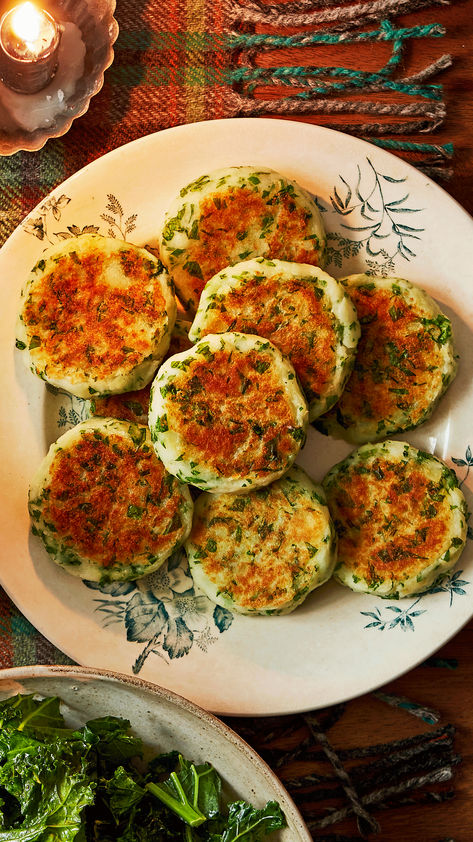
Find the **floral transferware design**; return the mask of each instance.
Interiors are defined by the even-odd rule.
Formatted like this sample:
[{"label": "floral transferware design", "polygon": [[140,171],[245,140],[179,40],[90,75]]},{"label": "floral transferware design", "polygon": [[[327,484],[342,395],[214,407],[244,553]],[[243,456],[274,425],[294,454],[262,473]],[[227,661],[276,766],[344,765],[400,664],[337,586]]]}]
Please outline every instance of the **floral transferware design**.
[{"label": "floral transferware design", "polygon": [[113,238],[119,237],[119,239],[126,241],[127,235],[133,231],[136,227],[137,213],[133,214],[125,218],[123,207],[117,198],[112,194],[108,194],[108,202],[106,209],[110,213],[102,213],[100,218],[109,224],[107,235]]},{"label": "floral transferware design", "polygon": [[397,627],[405,631],[415,631],[414,619],[425,613],[428,609],[414,609],[422,599],[430,594],[445,592],[450,594],[449,606],[452,606],[455,595],[463,596],[467,594],[465,587],[471,583],[467,580],[460,578],[463,572],[461,569],[453,573],[449,578],[435,585],[425,593],[420,595],[414,602],[404,609],[396,605],[387,605],[384,612],[391,612],[390,614],[382,613],[380,607],[375,607],[374,611],[365,611],[359,612],[364,616],[371,618],[371,622],[364,626],[365,629],[376,628],[381,631]]},{"label": "floral transferware design", "polygon": [[425,613],[425,609],[417,610],[413,610],[418,603],[421,597],[420,597],[407,608],[403,609],[396,605],[388,605],[385,610],[393,613],[383,616],[379,607],[375,607],[374,611],[365,611],[359,612],[364,616],[371,618],[371,622],[364,626],[364,628],[376,628],[381,631],[397,627],[405,631],[409,630],[414,631],[414,624],[413,619]]},{"label": "floral transferware design", "polygon": [[[84,234],[94,234],[99,233],[100,225],[89,224],[82,227],[75,224],[67,225],[66,230],[56,231],[51,230],[54,223],[60,221],[64,210],[72,199],[63,193],[60,197],[51,197],[40,205],[38,216],[23,223],[23,230],[50,245]],[[122,204],[113,194],[109,193],[107,197],[108,201],[106,208],[107,213],[100,214],[100,219],[107,223],[108,227],[106,235],[126,241],[128,236],[136,227],[137,214],[132,214],[126,217]]]},{"label": "floral transferware design", "polygon": [[232,624],[233,616],[230,611],[210,602],[207,597],[195,591],[185,552],[181,549],[175,553],[154,573],[136,582],[116,582],[101,586],[92,582],[83,583],[89,588],[99,591],[103,595],[93,600],[105,627],[113,623],[123,624],[128,642],[146,644],[132,666],[133,673],[138,674],[150,655],[156,655],[168,663],[172,660],[187,655],[195,644],[202,652],[206,652]]},{"label": "floral transferware design", "polygon": [[52,197],[45,201],[39,208],[39,216],[24,222],[23,226],[26,233],[34,235],[38,239],[44,241],[49,245],[52,245],[59,241],[67,239],[87,233],[97,233],[99,229],[94,225],[86,225],[82,229],[76,225],[69,225],[66,231],[51,232],[51,226],[56,222],[60,221],[63,209],[68,205],[71,199],[64,194],[59,197]]},{"label": "floral transferware design", "polygon": [[472,451],[470,445],[468,445],[465,452],[465,458],[456,458],[452,457],[452,461],[456,466],[461,467],[466,467],[466,472],[464,476],[459,483],[460,487],[465,483],[469,475],[470,469],[473,465],[473,456]]},{"label": "floral transferware design", "polygon": [[435,593],[446,592],[450,594],[449,606],[452,607],[454,595],[466,595],[465,587],[470,584],[468,580],[461,579],[462,569],[454,572],[449,579],[434,586],[430,589],[429,593]]},{"label": "floral transferware design", "polygon": [[[357,165],[357,181],[353,186],[340,174],[341,185],[335,185],[330,200],[333,211],[339,217],[337,227],[342,230],[328,232],[327,237],[326,266],[333,264],[338,268],[342,267],[343,260],[358,256],[364,248],[367,256],[365,272],[386,277],[396,271],[396,260],[400,257],[407,261],[416,256],[414,241],[420,240],[420,234],[426,229],[406,223],[412,219],[410,215],[420,213],[423,209],[407,206],[412,204],[405,186],[399,189],[407,181],[407,177],[395,178],[378,171],[368,157],[362,165]],[[320,199],[317,203],[321,207]]]},{"label": "floral transferware design", "polygon": [[85,420],[89,417],[88,408],[88,401],[81,399],[69,394],[64,394],[63,397],[66,403],[61,405],[58,410],[58,416],[57,425],[59,428],[72,427]]},{"label": "floral transferware design", "polygon": [[[451,460],[455,466],[459,467],[466,468],[463,478],[459,482],[460,489],[466,482],[469,476],[470,468],[473,467],[473,456],[470,444],[468,444],[466,448],[464,458],[459,458],[451,457]],[[473,541],[473,526],[470,524],[467,529],[467,537]]]}]

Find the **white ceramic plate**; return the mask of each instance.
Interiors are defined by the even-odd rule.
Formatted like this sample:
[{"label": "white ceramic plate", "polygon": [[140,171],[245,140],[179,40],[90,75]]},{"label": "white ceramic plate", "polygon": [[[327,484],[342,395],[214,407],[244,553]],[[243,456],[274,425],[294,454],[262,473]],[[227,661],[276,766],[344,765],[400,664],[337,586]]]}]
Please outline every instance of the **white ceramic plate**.
[{"label": "white ceramic plate", "polygon": [[0,700],[19,693],[33,693],[42,696],[59,696],[63,701],[62,712],[69,726],[80,727],[88,720],[110,714],[128,719],[135,735],[141,737],[150,757],[158,753],[178,750],[188,759],[197,763],[210,762],[222,778],[224,797],[231,801],[241,797],[260,809],[270,800],[278,801],[287,819],[287,827],[271,836],[272,842],[313,842],[297,808],[277,777],[255,752],[233,731],[214,717],[173,693],[139,679],[106,672],[72,667],[55,667],[33,666],[0,671]]},{"label": "white ceramic plate", "polygon": [[[333,582],[314,592],[295,613],[281,617],[242,617],[218,608],[194,591],[184,557],[176,558],[147,580],[93,589],[51,563],[38,540],[30,537],[26,500],[29,480],[51,441],[82,416],[85,407],[77,400],[48,393],[44,383],[25,370],[14,347],[14,330],[19,290],[29,269],[49,244],[91,228],[142,244],[156,244],[156,228],[172,197],[187,183],[212,168],[241,164],[267,165],[297,180],[317,196],[329,235],[328,271],[336,276],[360,270],[406,277],[428,289],[452,320],[461,360],[459,374],[431,420],[404,438],[454,465],[467,496],[472,455],[473,382],[471,377],[473,310],[473,223],[469,216],[440,188],[402,161],[366,143],[329,130],[288,121],[243,119],[194,124],[164,131],[115,150],[70,178],[34,210],[0,252],[2,291],[0,326],[2,414],[0,440],[3,502],[0,508],[1,581],[13,600],[39,630],[78,663],[142,676],[221,714],[277,714],[321,707],[359,695],[387,682],[429,656],[473,615],[473,554],[470,540],[451,579],[434,593],[397,602],[384,601],[372,595],[356,595]],[[350,451],[350,447],[312,431],[299,461],[316,481]]]}]

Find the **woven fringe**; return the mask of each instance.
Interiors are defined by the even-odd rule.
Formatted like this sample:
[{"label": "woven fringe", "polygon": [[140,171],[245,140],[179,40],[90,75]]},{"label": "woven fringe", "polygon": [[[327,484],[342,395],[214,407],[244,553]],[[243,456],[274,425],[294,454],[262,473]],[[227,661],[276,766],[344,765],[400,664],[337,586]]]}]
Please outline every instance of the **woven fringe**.
[{"label": "woven fringe", "polygon": [[[325,732],[321,729],[317,719],[314,715],[305,715],[304,719],[311,732],[315,739],[319,742],[332,765],[340,781],[349,802],[349,806],[346,809],[348,814],[353,811],[357,817],[359,829],[363,834],[373,832],[377,833],[380,829],[377,821],[366,811],[349,775],[330,743]],[[321,820],[318,826],[325,827],[325,820]]]},{"label": "woven fringe", "polygon": [[[233,116],[252,116],[261,115],[269,111],[274,114],[368,114],[380,116],[412,117],[417,116],[423,119],[393,125],[401,131],[429,131],[441,125],[446,118],[446,109],[444,103],[409,103],[405,104],[323,99],[315,96],[310,98],[290,97],[268,100],[255,100],[241,95],[233,90],[228,100]],[[354,124],[348,128],[344,122],[343,131],[367,133],[367,124]],[[380,133],[390,133],[394,130],[389,123],[384,124],[373,124]]]},{"label": "woven fringe", "polygon": [[353,23],[357,26],[370,22],[380,20],[391,14],[398,15],[434,5],[449,5],[449,0],[373,0],[369,2],[319,11],[312,9],[305,11],[289,11],[288,7],[270,7],[248,0],[244,4],[235,6],[230,18],[232,23],[244,28],[250,25],[254,26],[258,24],[285,27],[316,26],[327,23],[334,24],[345,22]]},{"label": "woven fringe", "polygon": [[446,29],[438,23],[422,26],[399,28],[393,28],[388,20],[382,20],[379,29],[363,32],[354,32],[350,29],[344,28],[343,32],[332,28],[326,32],[320,31],[309,33],[305,32],[293,35],[286,36],[270,34],[239,34],[235,32],[231,45],[234,50],[258,48],[267,51],[277,49],[299,48],[317,45],[324,45],[337,46],[342,44],[401,41],[405,41],[425,37],[443,37]]},{"label": "woven fringe", "polygon": [[[425,172],[435,177],[449,177],[452,169],[444,164],[448,156],[439,153],[432,159],[432,150],[410,139],[408,135],[432,133],[444,124],[446,116],[442,85],[429,82],[434,76],[452,65],[452,57],[445,53],[420,70],[408,75],[400,75],[407,41],[443,37],[446,29],[438,23],[399,28],[388,18],[430,7],[448,5],[450,0],[369,0],[352,4],[337,0],[291,0],[287,3],[265,3],[260,0],[230,1],[227,11],[229,24],[233,28],[227,45],[233,57],[224,77],[233,90],[224,96],[228,112],[235,116],[257,116],[265,114],[284,116],[316,115],[320,124],[376,142],[378,138],[391,139],[391,149],[402,154]],[[378,71],[332,66],[266,64],[263,60],[264,53],[327,46],[332,49],[345,44],[359,44],[360,66],[363,58],[363,43],[386,42],[392,45],[391,57]],[[389,94],[389,102],[375,100],[378,93]],[[283,35],[291,28],[305,27],[304,31]],[[338,119],[347,115],[359,118],[347,123]],[[395,101],[398,96],[415,100],[409,103]],[[347,99],[346,94],[360,94],[360,100]],[[362,29],[366,24],[376,22],[376,29]],[[261,32],[261,27],[269,27],[272,32]],[[377,119],[366,120],[367,114]]]}]

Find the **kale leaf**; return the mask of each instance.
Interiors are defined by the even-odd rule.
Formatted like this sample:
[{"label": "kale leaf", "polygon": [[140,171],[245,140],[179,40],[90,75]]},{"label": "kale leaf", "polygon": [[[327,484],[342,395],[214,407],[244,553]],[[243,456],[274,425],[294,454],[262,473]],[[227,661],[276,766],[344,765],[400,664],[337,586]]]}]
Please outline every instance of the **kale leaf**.
[{"label": "kale leaf", "polygon": [[285,825],[284,816],[277,802],[269,802],[261,811],[241,800],[224,807],[220,777],[210,763],[194,764],[175,751],[153,757],[145,772],[138,761],[143,752],[142,741],[131,733],[129,721],[112,715],[88,721],[80,730],[66,727],[58,697],[39,699],[32,695],[18,695],[0,703],[0,842],[165,842],[260,842],[263,836]]},{"label": "kale leaf", "polygon": [[238,801],[229,805],[228,824],[221,837],[222,842],[235,842],[239,840],[243,842],[256,842],[269,833],[284,827],[286,823],[284,815],[278,803],[273,801],[268,802],[264,808],[260,810],[243,801]]}]

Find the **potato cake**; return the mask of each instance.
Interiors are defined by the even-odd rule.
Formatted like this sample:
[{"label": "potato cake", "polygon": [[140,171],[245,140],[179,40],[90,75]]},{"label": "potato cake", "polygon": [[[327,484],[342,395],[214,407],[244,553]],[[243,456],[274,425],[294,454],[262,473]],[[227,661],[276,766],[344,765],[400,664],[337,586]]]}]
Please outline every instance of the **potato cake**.
[{"label": "potato cake", "polygon": [[226,492],[267,484],[278,478],[290,467],[305,440],[308,417],[307,405],[291,364],[272,343],[255,336],[232,332],[209,336],[188,351],[169,358],[159,370],[151,389],[150,414],[150,429],[157,452],[170,472],[181,479],[207,491]]},{"label": "potato cake", "polygon": [[[148,417],[151,383],[142,389],[110,396],[91,399],[89,407],[90,416],[111,417],[146,425],[148,421]],[[192,344],[189,340],[188,335],[191,323],[184,320],[176,319],[171,338],[169,349],[163,361],[170,356],[190,348]]]},{"label": "potato cake", "polygon": [[112,419],[95,418],[82,422],[64,434],[51,447],[32,481],[29,496],[29,509],[33,524],[33,532],[41,538],[52,559],[70,573],[92,581],[132,580],[156,570],[183,542],[191,529],[193,506],[188,487],[168,473],[154,451],[147,428]]},{"label": "potato cake", "polygon": [[222,169],[201,176],[181,190],[169,209],[160,235],[162,260],[172,274],[178,294],[185,308],[192,312],[196,310],[203,287],[208,280],[225,267],[251,257],[262,256],[315,265],[323,265],[325,246],[325,235],[320,213],[312,196],[295,182],[269,169],[245,166]]},{"label": "potato cake", "polygon": [[168,348],[176,314],[176,303],[170,278],[159,260],[145,250],[124,242],[94,234],[82,234],[48,250],[34,266],[22,292],[22,305],[18,323],[16,344],[33,372],[54,386],[83,398],[104,394],[112,394],[139,389],[150,381]]},{"label": "potato cake", "polygon": [[404,442],[389,441],[363,445],[330,470],[322,482],[338,537],[338,561],[333,575],[338,581],[354,590],[392,598],[404,597],[423,592],[445,577],[456,563],[465,545],[467,529],[467,506],[454,473],[439,459]]},{"label": "potato cake", "polygon": [[314,483],[300,467],[294,465],[284,476],[265,488],[251,490],[244,494],[201,494],[195,504],[193,527],[185,545],[193,578],[197,586],[213,601],[233,611],[245,614],[286,614],[298,607],[311,591],[330,579],[336,559],[336,538],[322,488]]},{"label": "potato cake", "polygon": [[361,328],[361,337],[359,342],[353,371],[336,406],[315,424],[321,432],[356,444],[383,439],[393,433],[402,432],[417,426],[428,419],[456,373],[457,363],[453,347],[451,323],[427,293],[406,280],[395,278],[379,278],[360,274],[341,280],[356,307]]},{"label": "potato cake", "polygon": [[309,421],[313,421],[337,402],[352,368],[360,330],[354,305],[341,284],[317,267],[283,261],[255,258],[225,269],[209,281],[204,288],[189,336],[195,343],[207,334],[234,331],[259,335],[272,341],[291,360],[309,405]]}]

